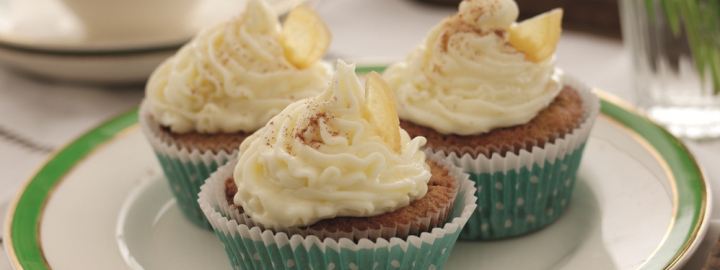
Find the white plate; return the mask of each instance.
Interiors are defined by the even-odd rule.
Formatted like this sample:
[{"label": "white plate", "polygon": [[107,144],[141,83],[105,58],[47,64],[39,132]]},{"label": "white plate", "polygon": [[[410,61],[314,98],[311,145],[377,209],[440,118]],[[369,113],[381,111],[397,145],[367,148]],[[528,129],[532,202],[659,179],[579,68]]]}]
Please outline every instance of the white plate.
[{"label": "white plate", "polygon": [[[705,232],[710,197],[699,168],[687,151],[675,138],[643,118],[604,99],[603,114],[598,120],[588,143],[579,174],[579,183],[569,210],[559,221],[548,228],[527,236],[502,241],[480,242],[458,242],[445,269],[675,269],[681,266],[696,247]],[[31,180],[10,210],[7,227],[7,249],[15,267],[19,269],[77,269],[91,265],[109,269],[230,269],[221,245],[212,233],[195,227],[183,219],[166,185],[152,152],[135,123],[137,114],[131,113],[120,117],[87,134],[66,148]]]}]

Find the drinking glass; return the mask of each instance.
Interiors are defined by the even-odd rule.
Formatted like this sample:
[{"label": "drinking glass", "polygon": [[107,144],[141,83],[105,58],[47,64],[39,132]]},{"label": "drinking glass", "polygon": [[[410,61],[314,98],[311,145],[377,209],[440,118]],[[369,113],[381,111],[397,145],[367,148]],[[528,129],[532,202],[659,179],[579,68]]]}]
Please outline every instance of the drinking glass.
[{"label": "drinking glass", "polygon": [[676,135],[691,138],[720,138],[720,0],[620,0],[624,42],[631,55],[634,73],[633,77],[637,103],[655,120],[665,125]]}]

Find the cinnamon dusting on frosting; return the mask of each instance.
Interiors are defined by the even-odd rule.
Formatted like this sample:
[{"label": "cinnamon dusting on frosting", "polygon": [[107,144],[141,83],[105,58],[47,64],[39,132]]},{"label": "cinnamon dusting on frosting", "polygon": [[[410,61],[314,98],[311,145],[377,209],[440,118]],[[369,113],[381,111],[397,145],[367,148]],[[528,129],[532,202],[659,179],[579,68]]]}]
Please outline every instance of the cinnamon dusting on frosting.
[{"label": "cinnamon dusting on frosting", "polygon": [[[302,128],[295,132],[295,138],[303,142],[304,144],[317,149],[322,145],[323,141],[320,133],[321,125],[328,127],[328,122],[333,117],[325,112],[321,112],[315,114],[308,119],[308,124]],[[338,135],[337,131],[332,131],[331,134],[334,135]]]}]

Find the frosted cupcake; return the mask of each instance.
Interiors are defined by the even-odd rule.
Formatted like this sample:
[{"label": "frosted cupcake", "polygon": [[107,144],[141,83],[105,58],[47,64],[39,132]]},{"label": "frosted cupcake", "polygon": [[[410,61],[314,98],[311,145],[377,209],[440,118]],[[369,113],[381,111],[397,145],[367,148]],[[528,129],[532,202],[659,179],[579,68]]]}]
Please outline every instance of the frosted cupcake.
[{"label": "frosted cupcake", "polygon": [[[315,95],[325,88],[331,74],[329,65],[318,60],[329,42],[327,30],[311,10],[304,8],[292,11],[282,29],[275,14],[263,1],[250,0],[244,13],[233,19],[203,31],[160,66],[151,76],[146,87],[146,97],[141,106],[140,121],[144,132],[155,152],[183,214],[196,224],[209,227],[196,202],[201,182],[237,152],[237,148],[244,139],[293,101]],[[314,52],[303,54],[305,58],[297,56],[297,48],[303,38],[312,38],[315,42]],[[291,34],[287,34],[286,28],[291,28]],[[312,27],[302,27],[310,23]]]},{"label": "frosted cupcake", "polygon": [[460,237],[470,239],[497,239],[524,234],[541,228],[557,220],[566,208],[571,196],[584,146],[599,107],[598,100],[586,86],[564,75],[554,67],[554,52],[560,36],[562,11],[555,10],[517,24],[518,8],[513,0],[466,0],[461,3],[457,14],[444,20],[431,31],[423,44],[410,54],[406,60],[389,67],[384,76],[397,95],[401,124],[411,136],[427,137],[429,148],[446,155],[470,174],[480,192],[477,211]]},{"label": "frosted cupcake", "polygon": [[336,75],[330,87],[318,96],[291,104],[264,127],[243,142],[237,159],[222,167],[207,180],[200,193],[199,204],[225,247],[235,269],[345,269],[442,268],[462,227],[475,208],[474,186],[460,170],[438,156],[428,156],[420,149],[426,141],[421,137],[411,138],[400,128],[391,93],[378,74],[370,74],[364,91],[354,72],[354,68],[339,61]]}]

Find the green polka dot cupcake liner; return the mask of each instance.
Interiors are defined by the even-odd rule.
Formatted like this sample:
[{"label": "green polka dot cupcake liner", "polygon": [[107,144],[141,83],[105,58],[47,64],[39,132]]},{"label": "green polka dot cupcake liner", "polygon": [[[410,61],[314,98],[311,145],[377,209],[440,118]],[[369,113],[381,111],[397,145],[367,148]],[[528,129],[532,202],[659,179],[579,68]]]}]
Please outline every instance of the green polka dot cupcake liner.
[{"label": "green polka dot cupcake liner", "polygon": [[[234,160],[222,167],[206,181],[199,195],[199,203],[217,236],[223,244],[233,269],[335,269],[340,270],[371,269],[442,269],[449,256],[462,228],[473,213],[476,206],[475,186],[460,169],[443,160],[441,154],[429,158],[440,162],[450,170],[450,174],[459,182],[459,188],[452,209],[444,226],[402,239],[397,237],[370,239],[357,236],[362,235],[372,235],[372,232],[357,231],[353,229],[355,236],[347,238],[321,238],[315,235],[274,232],[248,222],[235,208],[228,205],[225,195],[225,180],[233,174]],[[380,228],[382,232],[388,228]]]},{"label": "green polka dot cupcake liner", "polygon": [[229,153],[222,151],[215,153],[211,151],[201,151],[194,149],[183,148],[160,136],[160,126],[151,119],[146,102],[141,105],[139,120],[140,125],[157,158],[169,186],[183,215],[195,225],[209,230],[211,228],[197,202],[198,194],[203,183],[214,171],[236,155],[236,151]]},{"label": "green polka dot cupcake liner", "polygon": [[584,120],[577,128],[553,142],[540,147],[533,147],[531,151],[522,150],[518,153],[510,153],[504,156],[493,154],[490,158],[483,156],[474,157],[467,154],[459,156],[454,152],[438,149],[433,149],[446,157],[469,174],[477,189],[477,208],[460,235],[460,239],[469,240],[495,240],[524,235],[541,229],[558,220],[569,206],[575,184],[585,145],[600,108],[599,100],[589,87],[570,77],[563,75],[563,83],[580,93],[584,108]]}]

